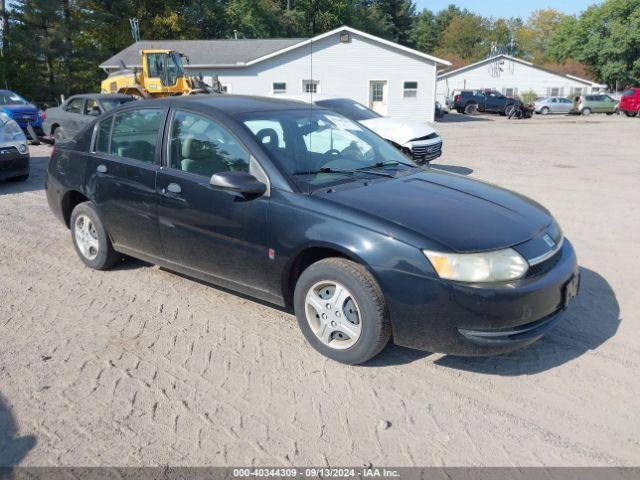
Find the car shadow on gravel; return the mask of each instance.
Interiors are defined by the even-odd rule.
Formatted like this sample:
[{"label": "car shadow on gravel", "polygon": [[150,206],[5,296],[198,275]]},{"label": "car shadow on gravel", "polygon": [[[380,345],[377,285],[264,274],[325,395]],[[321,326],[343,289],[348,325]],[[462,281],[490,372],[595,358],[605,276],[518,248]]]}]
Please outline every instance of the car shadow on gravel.
[{"label": "car shadow on gravel", "polygon": [[566,312],[558,326],[537,342],[523,349],[500,356],[490,357],[467,357],[445,356],[435,361],[437,365],[483,374],[509,376],[529,375],[543,372],[559,366],[597,348],[615,335],[621,321],[619,305],[615,293],[605,278],[591,270],[581,267],[581,282],[580,293]]},{"label": "car shadow on gravel", "polygon": [[37,442],[36,437],[32,435],[24,436],[19,436],[15,419],[11,410],[1,394],[0,397],[0,477],[3,477],[3,467],[11,467],[19,464],[34,447]]},{"label": "car shadow on gravel", "polygon": [[32,156],[30,162],[30,176],[28,180],[21,182],[16,182],[5,180],[0,180],[0,196],[14,194],[44,190],[44,182],[47,170],[49,157],[47,156]]},{"label": "car shadow on gravel", "polygon": [[495,121],[491,117],[479,115],[471,115],[455,113],[449,112],[442,117],[438,119],[436,123],[463,123],[467,122],[488,121]]}]

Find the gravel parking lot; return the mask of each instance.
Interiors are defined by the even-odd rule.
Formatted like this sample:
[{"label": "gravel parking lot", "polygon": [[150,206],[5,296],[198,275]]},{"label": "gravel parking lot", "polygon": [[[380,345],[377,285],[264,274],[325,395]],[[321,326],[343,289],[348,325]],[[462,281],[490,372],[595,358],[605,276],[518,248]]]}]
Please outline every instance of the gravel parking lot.
[{"label": "gravel parking lot", "polygon": [[26,184],[0,183],[0,465],[278,465],[473,466],[640,465],[640,313],[640,260],[638,251],[640,188],[640,119],[593,115],[589,117],[546,117],[512,122],[500,117],[466,117],[450,113],[437,127],[445,140],[444,154],[435,166],[502,185],[538,200],[552,211],[575,246],[582,269],[582,291],[559,327],[530,348],[501,357],[474,359],[450,357],[391,346],[366,366],[348,367],[327,360],[306,345],[292,314],[203,284],[141,262],[129,261],[112,271],[100,272],[85,269],[73,250],[69,232],[51,216],[42,187],[50,146],[31,147],[33,176]]}]

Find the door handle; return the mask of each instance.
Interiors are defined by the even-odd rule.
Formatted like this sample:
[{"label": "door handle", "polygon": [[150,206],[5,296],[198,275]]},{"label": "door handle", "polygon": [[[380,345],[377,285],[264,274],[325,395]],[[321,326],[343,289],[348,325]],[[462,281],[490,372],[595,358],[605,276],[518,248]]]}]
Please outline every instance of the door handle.
[{"label": "door handle", "polygon": [[97,171],[99,173],[107,173],[107,168],[104,164],[100,164],[99,166],[98,164]]}]

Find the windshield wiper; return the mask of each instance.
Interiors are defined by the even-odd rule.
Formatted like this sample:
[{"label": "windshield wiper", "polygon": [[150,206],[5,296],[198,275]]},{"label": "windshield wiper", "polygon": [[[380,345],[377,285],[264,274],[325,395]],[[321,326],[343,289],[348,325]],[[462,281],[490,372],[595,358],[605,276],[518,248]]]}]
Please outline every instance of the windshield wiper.
[{"label": "windshield wiper", "polygon": [[335,174],[344,174],[353,175],[355,172],[355,170],[345,170],[333,169],[329,167],[323,167],[317,170],[300,171],[292,172],[291,176],[292,175],[296,176],[303,175],[313,175],[322,173]]},{"label": "windshield wiper", "polygon": [[379,162],[363,167],[356,169],[358,171],[365,171],[371,169],[383,168],[389,166],[396,166],[401,165],[410,167],[414,168],[418,168],[417,166],[402,162],[396,161],[385,161],[383,162]]}]

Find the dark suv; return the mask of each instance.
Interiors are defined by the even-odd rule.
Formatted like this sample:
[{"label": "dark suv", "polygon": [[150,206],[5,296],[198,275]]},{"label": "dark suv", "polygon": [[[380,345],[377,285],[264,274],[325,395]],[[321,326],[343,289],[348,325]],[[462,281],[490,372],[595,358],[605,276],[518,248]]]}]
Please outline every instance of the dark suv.
[{"label": "dark suv", "polygon": [[482,91],[484,90],[464,90],[455,95],[453,102],[453,108],[461,113],[473,114],[477,112],[498,113],[502,115],[507,115],[512,107],[516,105],[522,106],[522,101],[505,96],[499,92],[492,90]]},{"label": "dark suv", "polygon": [[277,304],[293,307],[305,339],[322,354],[344,363],[360,363],[377,354],[392,337],[395,344],[432,351],[471,355],[504,353],[537,340],[563,317],[559,315],[577,294],[579,273],[574,250],[549,212],[533,201],[498,187],[434,169],[420,167],[372,131],[330,110],[291,101],[230,95],[190,96],[131,102],[108,112],[70,141],[57,143],[49,163],[46,191],[51,210],[71,231],[71,239],[81,260],[90,268],[106,269],[128,255]]}]

